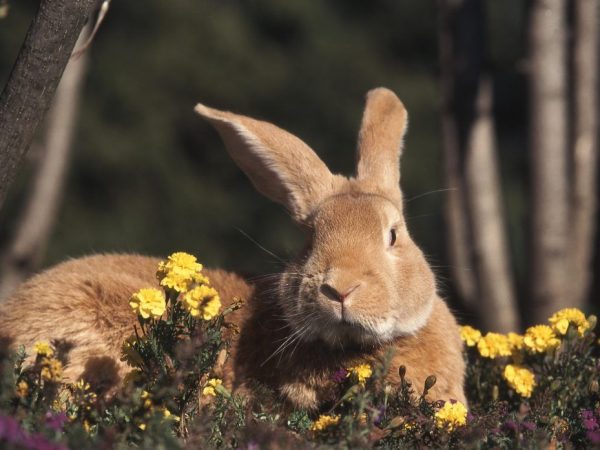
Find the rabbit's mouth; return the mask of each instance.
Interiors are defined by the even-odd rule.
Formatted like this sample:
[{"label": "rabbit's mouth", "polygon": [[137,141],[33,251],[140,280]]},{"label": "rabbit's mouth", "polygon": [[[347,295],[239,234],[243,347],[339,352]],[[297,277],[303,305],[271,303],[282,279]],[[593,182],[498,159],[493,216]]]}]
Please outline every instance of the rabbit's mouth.
[{"label": "rabbit's mouth", "polygon": [[370,346],[384,344],[402,336],[412,335],[422,327],[428,320],[433,308],[433,298],[428,302],[424,303],[422,307],[408,315],[400,315],[397,311],[391,312],[384,317],[367,315],[349,309],[331,310],[321,310],[322,320],[316,322],[313,335],[318,337],[332,347],[343,347],[351,344],[366,345]]},{"label": "rabbit's mouth", "polygon": [[370,321],[364,321],[345,313],[343,316],[332,320],[332,317],[324,317],[323,322],[315,327],[313,336],[319,339],[334,348],[343,348],[354,345],[366,345],[370,346],[383,343],[386,339],[382,339],[382,337],[377,331],[377,327],[372,326]]}]

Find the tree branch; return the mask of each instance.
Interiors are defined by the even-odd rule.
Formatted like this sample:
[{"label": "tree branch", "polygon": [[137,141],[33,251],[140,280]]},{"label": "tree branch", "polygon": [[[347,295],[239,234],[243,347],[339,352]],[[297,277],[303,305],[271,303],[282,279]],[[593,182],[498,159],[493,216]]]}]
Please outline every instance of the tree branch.
[{"label": "tree branch", "polygon": [[[32,189],[16,226],[11,242],[6,251],[0,258],[0,301],[5,298],[27,277],[38,268],[41,262],[60,207],[67,174],[73,137],[77,122],[76,114],[87,67],[87,54],[83,53],[79,58],[72,58],[65,69],[48,116],[44,138],[41,144],[43,154],[35,173]],[[87,24],[81,34],[78,43],[83,44],[90,35],[91,25]]]},{"label": "tree branch", "polygon": [[37,13],[31,24],[8,81],[0,97],[0,208],[2,207],[9,187],[13,180],[22,159],[31,144],[37,127],[49,107],[55,91],[86,18],[92,13],[97,0],[42,0]]}]

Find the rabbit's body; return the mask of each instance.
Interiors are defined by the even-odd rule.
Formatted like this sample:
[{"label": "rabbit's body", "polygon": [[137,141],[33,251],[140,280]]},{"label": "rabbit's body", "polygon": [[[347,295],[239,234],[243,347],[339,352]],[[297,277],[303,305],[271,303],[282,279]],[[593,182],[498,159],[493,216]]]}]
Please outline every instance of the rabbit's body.
[{"label": "rabbit's body", "polygon": [[463,388],[464,363],[461,350],[462,346],[459,335],[451,327],[458,328],[445,303],[437,297],[428,321],[417,333],[382,344],[359,346],[333,349],[321,340],[307,342],[294,341],[280,353],[275,352],[296,331],[284,323],[281,310],[276,303],[264,302],[265,298],[255,296],[250,307],[254,310],[244,325],[233,355],[234,386],[240,386],[247,380],[258,380],[279,392],[295,406],[311,409],[334,399],[335,387],[334,374],[341,369],[364,363],[370,363],[379,358],[383,359],[389,350],[394,355],[390,367],[388,379],[393,386],[399,383],[399,369],[403,364],[407,369],[407,377],[418,392],[423,388],[425,379],[431,375],[436,375],[437,382],[428,394],[431,399],[459,400],[466,404]]},{"label": "rabbit's body", "polygon": [[[130,368],[120,361],[122,344],[133,332],[137,321],[128,301],[133,293],[144,287],[159,287],[156,275],[159,259],[140,255],[109,254],[90,256],[65,262],[35,276],[20,286],[0,307],[0,336],[10,337],[16,347],[22,345],[29,350],[36,341],[57,339],[64,340],[74,348],[68,354],[69,362],[64,371],[65,381],[74,381],[82,376],[109,385],[121,379]],[[235,297],[248,298],[253,289],[237,275],[220,270],[204,270],[213,286],[220,291],[225,307]],[[236,322],[241,322],[244,312],[231,314]]]},{"label": "rabbit's body", "polygon": [[[195,109],[219,131],[231,156],[261,193],[286,206],[294,220],[309,234],[308,244],[301,256],[280,273],[253,285],[232,274],[218,270],[206,272],[226,305],[236,296],[246,300],[246,306],[227,317],[242,330],[234,339],[230,357],[221,369],[225,384],[235,389],[244,388],[251,379],[275,388],[294,405],[314,409],[329,398],[333,373],[340,368],[379,357],[392,348],[395,353],[389,379],[397,383],[399,365],[407,366],[407,376],[419,389],[428,375],[436,375],[438,381],[430,392],[431,398],[465,400],[463,390],[464,365],[457,323],[443,301],[438,297],[433,272],[406,229],[399,185],[399,161],[408,114],[395,94],[382,88],[369,92],[359,135],[357,174],[352,179],[333,174],[304,142],[271,124],[200,105]],[[105,255],[67,262],[29,280],[0,309],[0,334],[11,334],[19,344],[31,345],[35,340],[61,338],[72,342],[71,363],[65,374],[71,378],[96,375],[111,366],[115,380],[124,374],[125,366],[119,360],[122,341],[131,334],[135,320],[126,300],[139,288],[156,285],[155,273],[158,260],[141,256]]]},{"label": "rabbit's body", "polygon": [[[240,335],[234,336],[231,352],[222,373],[225,384],[233,389],[245,387],[248,380],[256,380],[280,392],[295,405],[314,409],[332,393],[332,376],[339,368],[378,358],[391,348],[395,354],[391,367],[389,381],[398,383],[398,369],[402,364],[409,368],[407,375],[419,388],[429,374],[436,374],[438,381],[430,393],[432,398],[464,400],[461,383],[452,380],[461,380],[463,369],[458,333],[448,333],[448,325],[455,321],[443,301],[436,297],[428,322],[417,334],[397,339],[385,345],[348,348],[333,353],[323,341],[294,342],[283,352],[277,353],[278,347],[294,332],[286,324],[275,291],[278,278],[253,287],[236,274],[206,268],[205,273],[220,293],[224,308],[228,306],[234,297],[241,298],[246,305],[227,318],[239,327]],[[144,287],[157,286],[156,269],[160,259],[137,255],[108,254],[91,256],[62,263],[34,277],[20,287],[0,308],[0,333],[12,337],[15,345],[22,345],[29,349],[38,340],[63,339],[73,345],[64,374],[66,381],[74,381],[83,376],[101,386],[119,382],[130,368],[120,361],[122,343],[132,332],[137,320],[128,303],[131,293]],[[432,354],[430,348],[447,350]]]}]

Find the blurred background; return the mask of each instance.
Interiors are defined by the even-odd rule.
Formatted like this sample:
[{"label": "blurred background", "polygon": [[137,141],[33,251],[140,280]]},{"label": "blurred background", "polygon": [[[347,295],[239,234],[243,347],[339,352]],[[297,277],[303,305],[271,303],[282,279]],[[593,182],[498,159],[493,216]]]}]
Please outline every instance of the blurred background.
[{"label": "blurred background", "polygon": [[[163,256],[180,249],[195,254],[203,264],[251,274],[279,271],[281,265],[252,240],[284,259],[291,258],[302,246],[302,236],[281,207],[261,197],[227,155],[216,133],[192,112],[196,101],[273,122],[307,141],[335,173],[353,174],[356,139],[366,91],[380,85],[394,90],[408,109],[410,121],[402,162],[401,180],[409,229],[439,276],[439,288],[464,321],[500,331],[519,328],[562,306],[575,305],[591,311],[598,307],[598,241],[593,232],[597,220],[595,172],[579,191],[576,153],[582,113],[578,102],[593,102],[592,115],[597,113],[597,1],[562,1],[551,24],[540,23],[535,1],[285,0],[185,0],[133,2],[114,0],[84,57],[79,83],[66,93],[75,105],[73,121],[56,107],[42,127],[0,213],[0,238],[5,296],[21,276],[70,258],[98,252],[134,252]],[[38,3],[31,0],[5,1],[5,17],[0,20],[0,83],[5,84]],[[54,197],[49,219],[32,219],[31,206],[41,165],[57,158],[67,161],[63,186]],[[564,120],[557,137],[544,131],[544,98],[556,98],[556,80],[543,80],[548,67],[565,76],[558,84]],[[69,153],[44,158],[55,127],[73,130]],[[22,252],[16,243],[28,222],[48,221],[48,227]],[[597,169],[597,121],[594,117],[586,132],[593,135],[584,167]],[[553,152],[545,147],[559,144],[557,164],[540,174],[535,161],[553,161]],[[596,11],[581,38],[581,7]],[[583,218],[582,231],[571,237],[578,212]],[[555,231],[545,242],[543,229],[546,225]],[[584,62],[576,55],[583,41]],[[555,228],[546,217],[561,218]],[[571,255],[578,244],[585,255]],[[62,186],[60,171],[52,186]],[[551,202],[540,200],[550,190]],[[584,88],[588,99],[577,95]]]}]

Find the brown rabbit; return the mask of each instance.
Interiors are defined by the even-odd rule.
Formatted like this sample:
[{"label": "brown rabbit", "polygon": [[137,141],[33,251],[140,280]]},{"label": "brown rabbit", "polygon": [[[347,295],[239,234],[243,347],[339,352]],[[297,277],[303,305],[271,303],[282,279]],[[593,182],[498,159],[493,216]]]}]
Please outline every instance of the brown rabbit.
[{"label": "brown rabbit", "polygon": [[[198,105],[195,110],[218,130],[230,155],[261,193],[286,207],[295,221],[310,235],[303,254],[278,275],[253,284],[224,271],[206,271],[226,304],[234,295],[246,299],[246,306],[230,316],[241,329],[223,371],[225,383],[233,389],[243,388],[253,379],[273,387],[295,406],[314,409],[329,398],[332,375],[337,369],[376,358],[392,348],[395,352],[389,378],[397,384],[399,365],[407,366],[407,377],[421,387],[425,378],[434,373],[438,381],[430,392],[431,398],[465,400],[463,389],[464,368],[457,322],[437,294],[433,273],[408,233],[402,211],[402,196],[399,186],[399,159],[408,116],[400,100],[390,90],[379,88],[369,92],[359,135],[357,173],[353,179],[333,174],[304,142],[271,124]],[[158,260],[137,255],[99,255],[63,263],[29,280],[0,307],[0,333],[11,335],[18,344],[30,345],[38,339],[63,338],[74,344],[66,374],[70,379],[112,374],[114,383],[127,370],[119,360],[121,343],[131,332],[135,319],[127,301],[131,293],[142,287],[156,285],[155,272]]]}]

